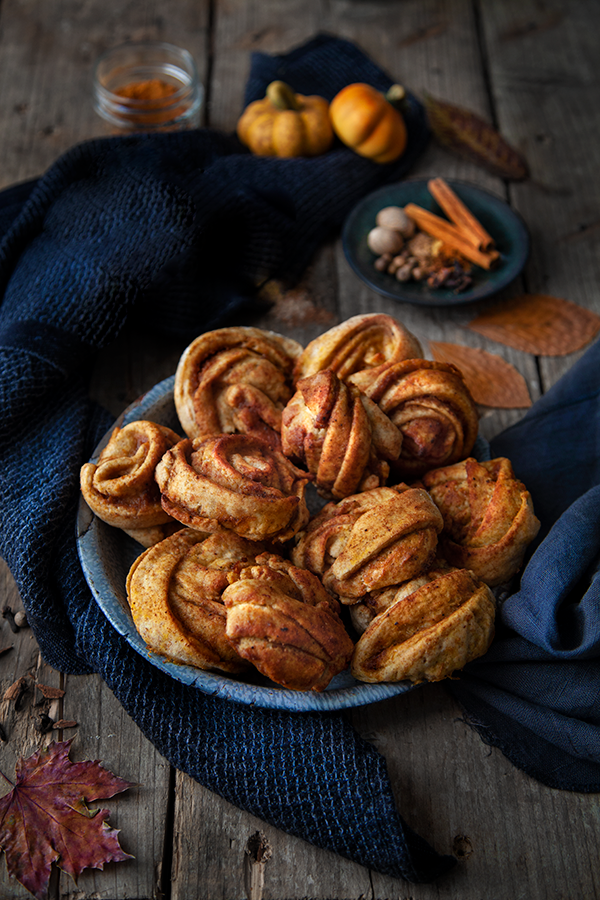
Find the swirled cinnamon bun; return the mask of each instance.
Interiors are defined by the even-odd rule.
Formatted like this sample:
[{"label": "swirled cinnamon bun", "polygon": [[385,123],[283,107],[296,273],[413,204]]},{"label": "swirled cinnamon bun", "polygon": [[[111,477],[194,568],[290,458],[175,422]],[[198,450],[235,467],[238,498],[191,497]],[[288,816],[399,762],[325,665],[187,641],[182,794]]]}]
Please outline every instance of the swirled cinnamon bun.
[{"label": "swirled cinnamon bun", "polygon": [[296,392],[284,410],[282,420],[282,448],[285,455],[300,462],[315,476],[315,484],[319,493],[326,498],[340,499],[357,492],[378,487],[385,483],[389,472],[389,461],[397,458],[400,452],[402,440],[401,434],[379,407],[354,387],[345,385],[332,370],[325,370],[298,381]]},{"label": "swirled cinnamon bun", "polygon": [[444,525],[439,511],[425,490],[398,486],[394,488],[382,487],[351,496],[337,503],[329,503],[317,514],[298,538],[292,553],[294,563],[320,575],[326,587],[337,594],[343,603],[352,603],[369,592],[410,579],[428,568],[435,556],[438,535]]},{"label": "swirled cinnamon bun", "polygon": [[325,589],[317,576],[275,555],[266,553],[256,559],[255,564],[232,573],[229,578],[231,584],[222,595],[227,611],[227,636],[239,654],[274,682],[292,690],[323,691],[334,676],[348,667],[354,646],[337,612],[337,602]]},{"label": "swirled cinnamon bun", "polygon": [[302,351],[302,346],[293,340],[268,331],[252,327],[242,326],[218,329],[199,336],[187,348],[181,356],[176,372],[174,390],[175,407],[187,437],[204,439],[223,433],[250,433],[260,435],[274,446],[278,446],[282,411],[292,394],[291,377],[294,363]]},{"label": "swirled cinnamon bun", "polygon": [[460,372],[454,365],[421,359],[413,359],[384,366],[376,372],[361,372],[349,379],[382,409],[402,433],[403,441],[401,453],[392,470],[398,477],[411,480],[419,477],[430,469],[454,463],[467,457],[472,451],[478,433],[478,417],[477,408]]},{"label": "swirled cinnamon bun", "polygon": [[180,436],[170,429],[145,420],[141,420],[114,429],[108,442],[99,455],[97,462],[84,464],[80,473],[80,484],[83,497],[90,508],[101,520],[128,533],[144,546],[150,546],[180,527],[162,507],[159,490],[155,480],[155,469],[165,452],[180,440]]},{"label": "swirled cinnamon bun", "polygon": [[308,344],[294,366],[294,382],[328,368],[333,371],[344,381],[351,375],[362,370],[375,368],[384,364],[422,356],[422,348],[418,340],[399,322],[388,315],[375,313],[354,316],[325,332]]},{"label": "swirled cinnamon bun", "polygon": [[211,533],[227,529],[251,540],[269,540],[282,542],[290,538],[305,525],[309,517],[304,497],[306,485],[310,476],[296,468],[284,455],[259,437],[234,434],[208,439],[184,439],[166,453],[157,467],[156,478],[160,489],[163,508],[170,515],[187,526]]},{"label": "swirled cinnamon bun", "polygon": [[445,528],[440,539],[442,553],[452,565],[471,569],[482,581],[493,587],[507,582],[520,570],[527,547],[539,532],[540,523],[534,513],[532,499],[524,484],[515,477],[510,460],[502,457],[487,461],[479,462],[471,457],[457,464],[431,471],[423,477],[423,482],[442,514]]},{"label": "swirled cinnamon bun", "polygon": [[405,585],[395,599],[384,611],[374,617],[356,644],[351,667],[352,673],[357,680],[368,682],[395,682],[407,680],[416,683],[441,680],[447,677],[487,651],[494,636],[495,603],[492,591],[469,571],[462,569],[451,569],[447,571],[433,571],[413,584]]},{"label": "swirled cinnamon bun", "polygon": [[[419,587],[429,582],[440,570],[435,562],[433,567],[422,574],[405,582],[380,589],[366,594],[355,603],[349,606],[349,613],[352,624],[358,635],[362,634],[373,620],[377,616],[384,612],[394,603],[413,592]],[[449,569],[446,563],[445,569]]]},{"label": "swirled cinnamon bun", "polygon": [[214,669],[237,674],[248,668],[248,664],[237,654],[226,636],[226,611],[221,596],[229,584],[228,573],[253,563],[257,554],[263,551],[262,545],[249,542],[230,532],[211,535],[190,529],[182,529],[176,534],[147,550],[133,563],[127,578],[127,594],[134,623],[141,637],[153,651],[172,660],[204,669]]}]

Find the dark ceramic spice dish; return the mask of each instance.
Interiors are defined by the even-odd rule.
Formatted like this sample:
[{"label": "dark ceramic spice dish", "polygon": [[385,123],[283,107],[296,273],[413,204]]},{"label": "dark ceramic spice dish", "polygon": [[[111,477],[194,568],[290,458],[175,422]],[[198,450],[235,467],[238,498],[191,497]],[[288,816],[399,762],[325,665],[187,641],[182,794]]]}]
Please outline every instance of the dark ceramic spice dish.
[{"label": "dark ceramic spice dish", "polygon": [[345,255],[352,268],[367,285],[377,292],[394,300],[424,306],[446,306],[470,303],[493,295],[511,283],[521,272],[528,258],[530,243],[528,231],[520,216],[501,199],[473,185],[458,181],[447,181],[450,186],[491,235],[500,254],[500,260],[495,268],[486,270],[474,265],[471,271],[472,283],[468,288],[458,293],[446,288],[430,288],[423,281],[398,282],[394,276],[377,270],[374,265],[376,257],[367,245],[367,236],[374,226],[377,214],[383,207],[394,206],[404,207],[410,202],[446,218],[430,193],[425,180],[406,180],[383,187],[365,197],[346,218],[342,238]]}]

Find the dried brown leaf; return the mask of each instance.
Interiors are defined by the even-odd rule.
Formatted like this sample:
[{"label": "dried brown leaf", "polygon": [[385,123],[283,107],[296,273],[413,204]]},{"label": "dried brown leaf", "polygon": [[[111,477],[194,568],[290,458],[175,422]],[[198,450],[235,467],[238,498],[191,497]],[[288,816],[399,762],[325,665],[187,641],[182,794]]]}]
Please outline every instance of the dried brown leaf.
[{"label": "dried brown leaf", "polygon": [[524,180],[529,174],[527,164],[522,155],[505,140],[495,128],[471,111],[437,99],[426,93],[424,97],[427,115],[432,132],[437,141],[447,149],[458,154],[483,167],[494,174],[509,180]]},{"label": "dried brown leaf", "polygon": [[52,727],[53,730],[64,729],[70,728],[77,727],[78,723],[74,720],[58,719],[60,720],[55,721]]},{"label": "dried brown leaf", "polygon": [[524,294],[504,302],[501,307],[477,317],[468,324],[468,328],[488,338],[531,354],[550,356],[563,356],[581,349],[600,331],[600,316],[568,300],[544,294]]},{"label": "dried brown leaf", "polygon": [[476,403],[486,406],[498,408],[526,408],[531,406],[531,400],[525,379],[512,365],[499,356],[483,350],[450,343],[434,342],[430,341],[429,345],[433,358],[439,362],[453,363],[461,370],[466,384]]},{"label": "dried brown leaf", "polygon": [[27,687],[27,680],[25,676],[21,676],[11,685],[7,688],[3,696],[3,700],[16,700]]},{"label": "dried brown leaf", "polygon": [[61,698],[65,695],[65,691],[59,688],[54,687],[45,685],[38,682],[36,686],[39,690],[46,699],[57,699]]}]

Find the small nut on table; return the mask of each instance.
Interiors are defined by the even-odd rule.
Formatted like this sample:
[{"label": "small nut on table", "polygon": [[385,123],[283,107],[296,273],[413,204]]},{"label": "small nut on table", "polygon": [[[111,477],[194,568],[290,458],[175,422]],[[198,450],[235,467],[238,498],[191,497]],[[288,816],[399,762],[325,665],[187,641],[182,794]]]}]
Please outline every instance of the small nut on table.
[{"label": "small nut on table", "polygon": [[386,253],[396,254],[401,250],[404,244],[404,240],[400,233],[389,228],[381,226],[377,226],[369,232],[367,239],[367,243],[370,250],[374,253],[378,255]]}]

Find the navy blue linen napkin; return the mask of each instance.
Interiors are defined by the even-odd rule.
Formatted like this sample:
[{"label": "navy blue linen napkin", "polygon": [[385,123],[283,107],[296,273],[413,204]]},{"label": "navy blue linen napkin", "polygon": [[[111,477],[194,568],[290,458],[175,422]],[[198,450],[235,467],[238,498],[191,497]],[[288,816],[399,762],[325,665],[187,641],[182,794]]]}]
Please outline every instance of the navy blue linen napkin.
[{"label": "navy blue linen napkin", "polygon": [[548,786],[582,792],[600,792],[600,342],[595,342],[560,381],[532,407],[524,418],[490,442],[492,455],[509,457],[517,475],[529,488],[542,527],[518,588],[502,602],[497,635],[488,654],[466,667],[450,688],[485,741],[498,747],[516,765]]},{"label": "navy blue linen napkin", "polygon": [[[147,662],[118,635],[94,602],[80,567],[75,540],[79,471],[112,420],[88,399],[87,380],[96,351],[113,341],[129,316],[139,313],[161,330],[193,338],[251,300],[253,286],[267,276],[292,277],[306,264],[319,243],[339,226],[358,198],[385,181],[402,177],[425,146],[428,134],[421,106],[412,99],[406,115],[409,139],[406,153],[397,164],[378,166],[340,146],[313,160],[276,160],[253,157],[231,136],[203,129],[195,132],[98,140],[81,145],[61,157],[37,183],[18,186],[0,197],[0,223],[6,231],[0,249],[0,551],[12,571],[45,660],[68,674],[99,673],[149,740],[173,765],[231,802],[287,832],[386,874],[416,882],[433,880],[455,863],[453,858],[440,856],[404,822],[396,807],[383,757],[354,731],[341,714],[298,714],[256,709],[211,697],[171,679]],[[362,80],[386,89],[392,81],[352,44],[323,35],[283,57],[253,56],[247,101],[262,95],[275,70],[296,89],[330,96],[349,81]]]}]

